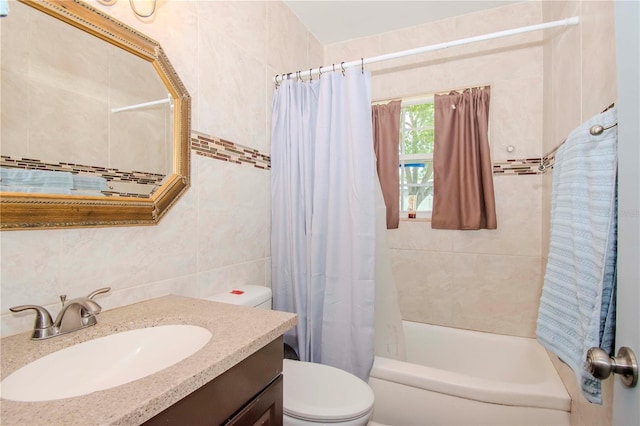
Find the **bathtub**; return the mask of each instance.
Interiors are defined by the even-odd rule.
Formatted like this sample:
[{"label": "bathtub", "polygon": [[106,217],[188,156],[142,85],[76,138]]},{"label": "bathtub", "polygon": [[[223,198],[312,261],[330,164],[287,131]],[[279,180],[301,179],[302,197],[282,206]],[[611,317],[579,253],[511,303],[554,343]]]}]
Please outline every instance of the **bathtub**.
[{"label": "bathtub", "polygon": [[499,335],[403,321],[406,344],[407,362],[380,357],[375,358],[369,382],[376,396],[372,424],[387,425],[549,425],[558,426],[569,425],[570,398],[544,348],[533,339]]}]

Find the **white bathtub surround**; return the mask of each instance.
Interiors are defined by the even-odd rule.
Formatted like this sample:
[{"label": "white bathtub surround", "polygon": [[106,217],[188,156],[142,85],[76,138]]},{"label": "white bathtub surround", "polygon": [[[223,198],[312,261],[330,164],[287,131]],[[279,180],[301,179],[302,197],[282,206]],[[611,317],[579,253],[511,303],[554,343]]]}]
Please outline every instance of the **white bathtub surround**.
[{"label": "white bathtub surround", "polygon": [[463,330],[404,321],[404,331],[406,339],[407,363],[376,356],[369,383],[375,392],[374,421],[386,425],[499,425],[569,425],[570,399],[544,348],[533,339]]},{"label": "white bathtub surround", "polygon": [[386,223],[386,208],[381,187],[376,181],[375,195],[376,209],[375,290],[375,355],[387,358],[401,360],[406,360],[405,345],[405,340],[402,323],[402,319],[398,299],[397,288],[394,282],[391,265],[391,257],[387,242]]}]

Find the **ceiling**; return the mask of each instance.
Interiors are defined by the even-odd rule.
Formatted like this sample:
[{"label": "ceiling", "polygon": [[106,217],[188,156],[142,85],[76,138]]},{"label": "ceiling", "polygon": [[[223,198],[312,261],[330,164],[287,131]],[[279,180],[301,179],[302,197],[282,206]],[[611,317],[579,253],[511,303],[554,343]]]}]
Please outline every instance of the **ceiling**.
[{"label": "ceiling", "polygon": [[323,44],[329,44],[386,32],[415,25],[502,6],[524,0],[442,0],[384,1],[374,0],[346,1],[324,0],[285,0],[285,2],[314,36]]}]

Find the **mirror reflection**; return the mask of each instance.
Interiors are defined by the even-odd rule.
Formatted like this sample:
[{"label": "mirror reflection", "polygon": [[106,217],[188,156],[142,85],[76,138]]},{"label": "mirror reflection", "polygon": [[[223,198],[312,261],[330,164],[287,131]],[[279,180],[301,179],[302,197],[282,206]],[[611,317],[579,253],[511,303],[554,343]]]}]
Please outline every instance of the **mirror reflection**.
[{"label": "mirror reflection", "polygon": [[98,196],[149,197],[173,173],[174,143],[174,101],[152,63],[84,31],[22,3],[13,2],[10,16],[2,19],[1,28],[2,73],[1,86],[1,191]]},{"label": "mirror reflection", "polygon": [[156,41],[80,0],[19,0],[0,24],[2,55],[0,147],[0,229],[5,230],[68,227],[83,227],[157,224],[190,186],[190,96],[162,48]]}]

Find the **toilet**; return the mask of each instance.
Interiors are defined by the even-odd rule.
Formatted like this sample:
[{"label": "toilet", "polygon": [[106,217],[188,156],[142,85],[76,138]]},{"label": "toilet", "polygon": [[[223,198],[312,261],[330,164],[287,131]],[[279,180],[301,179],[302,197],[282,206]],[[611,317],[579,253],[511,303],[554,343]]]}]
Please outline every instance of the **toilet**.
[{"label": "toilet", "polygon": [[[283,396],[284,425],[308,425],[329,424],[339,426],[362,426],[367,425],[373,409],[374,395],[368,384],[352,374],[331,366],[314,363],[284,359],[283,364],[284,387]],[[254,285],[242,285],[233,290],[205,298],[208,300],[267,309],[271,309],[272,294],[270,288]]]}]

